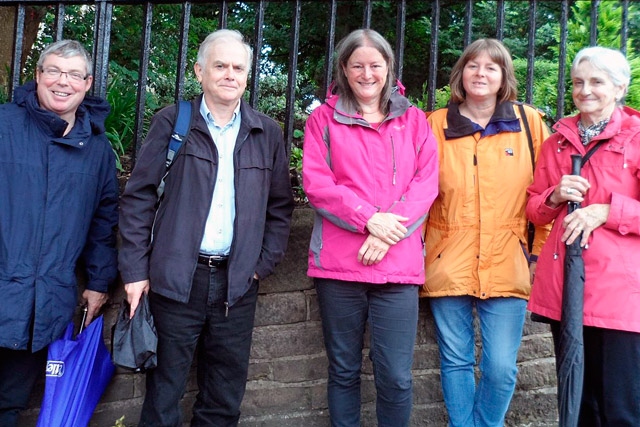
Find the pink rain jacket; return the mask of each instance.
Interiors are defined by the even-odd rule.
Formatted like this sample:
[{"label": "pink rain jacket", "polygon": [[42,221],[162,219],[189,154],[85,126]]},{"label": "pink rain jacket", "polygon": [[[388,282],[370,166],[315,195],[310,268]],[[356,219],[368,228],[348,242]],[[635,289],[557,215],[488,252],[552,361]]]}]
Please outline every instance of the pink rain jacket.
[{"label": "pink rain jacket", "polygon": [[[410,105],[400,86],[391,97],[390,112],[378,128],[372,126],[354,111],[346,111],[338,96],[329,93],[325,103],[314,110],[306,122],[303,164],[303,186],[310,203],[317,213],[309,250],[308,275],[313,277],[381,284],[396,283],[422,285],[424,281],[424,247],[421,228],[430,207],[438,192],[438,161],[436,141],[422,111]],[[366,223],[377,211],[394,213],[410,218],[404,224],[409,230],[405,238],[390,248],[383,260],[378,264],[367,267],[357,260],[358,252],[368,235]]]}]

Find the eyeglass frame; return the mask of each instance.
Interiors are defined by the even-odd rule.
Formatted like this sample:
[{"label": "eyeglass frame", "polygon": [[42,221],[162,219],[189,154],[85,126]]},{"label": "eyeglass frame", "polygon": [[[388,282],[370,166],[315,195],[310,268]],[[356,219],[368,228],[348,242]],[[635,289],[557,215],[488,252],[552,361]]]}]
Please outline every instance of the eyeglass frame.
[{"label": "eyeglass frame", "polygon": [[[55,67],[47,67],[46,69],[43,67],[39,67],[39,71],[43,74],[45,78],[49,78],[53,80],[54,78],[57,80],[61,78],[62,74],[66,74],[66,78],[70,81],[78,82],[86,81],[92,74],[88,74],[82,77],[82,74],[76,71],[63,71]],[[49,73],[54,71],[58,71],[58,76],[53,76]]]}]

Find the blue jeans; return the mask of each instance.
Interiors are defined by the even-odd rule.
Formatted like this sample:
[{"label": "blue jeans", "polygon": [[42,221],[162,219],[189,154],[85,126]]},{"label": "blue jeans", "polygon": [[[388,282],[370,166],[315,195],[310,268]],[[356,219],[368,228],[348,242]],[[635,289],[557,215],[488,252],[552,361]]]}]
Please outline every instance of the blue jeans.
[{"label": "blue jeans", "polygon": [[[441,362],[441,379],[445,402],[449,417],[449,427],[502,427],[515,388],[517,371],[516,363],[518,350],[520,345],[526,310],[526,300],[518,298],[492,298],[484,300],[469,296],[431,298],[430,303],[436,326]],[[475,346],[473,318],[474,306],[479,320],[482,339],[482,352],[480,366],[481,376],[476,387],[474,372],[475,358]]]},{"label": "blue jeans", "polygon": [[158,335],[157,368],[147,371],[146,382],[146,393],[139,426],[160,427],[170,426],[177,427],[182,425],[180,406],[180,400],[184,393],[193,357],[197,353],[197,382],[199,391],[193,408],[192,427],[207,426],[226,427],[237,426],[240,415],[240,406],[246,387],[252,334],[259,282],[255,281],[245,295],[227,311],[224,303],[227,299],[227,270],[197,265],[188,303],[181,303],[150,292],[150,305]]},{"label": "blue jeans", "polygon": [[325,345],[329,361],[328,380],[328,402],[332,427],[359,427],[361,406],[360,381],[365,328],[368,320],[370,329],[370,357],[373,363],[375,383],[377,393],[376,410],[379,427],[401,427],[409,425],[413,398],[411,372],[418,317],[418,286],[392,284],[380,285],[324,279],[315,279],[322,322]]}]

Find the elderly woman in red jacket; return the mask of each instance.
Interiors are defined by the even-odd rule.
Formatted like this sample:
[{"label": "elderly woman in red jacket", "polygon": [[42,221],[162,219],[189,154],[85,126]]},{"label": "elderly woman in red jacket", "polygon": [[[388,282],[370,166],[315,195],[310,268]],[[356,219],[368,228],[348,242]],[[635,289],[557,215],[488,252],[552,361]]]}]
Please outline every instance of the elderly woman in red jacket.
[{"label": "elderly woman in red jacket", "polygon": [[[556,133],[547,140],[543,146],[529,194],[527,213],[532,222],[539,224],[553,223],[552,231],[540,254],[537,271],[528,308],[534,313],[550,320],[557,348],[562,302],[565,246],[579,239],[585,265],[584,312],[584,350],[585,358],[584,383],[579,426],[640,426],[640,270],[638,263],[640,244],[640,112],[621,106],[630,81],[630,66],[620,51],[599,47],[589,47],[580,51],[574,59],[571,70],[573,100],[579,112],[576,116],[562,119],[554,127]],[[603,142],[584,165],[579,176],[571,175],[571,154],[584,155],[599,142]],[[582,208],[568,215],[566,204],[571,201],[581,203]]]}]

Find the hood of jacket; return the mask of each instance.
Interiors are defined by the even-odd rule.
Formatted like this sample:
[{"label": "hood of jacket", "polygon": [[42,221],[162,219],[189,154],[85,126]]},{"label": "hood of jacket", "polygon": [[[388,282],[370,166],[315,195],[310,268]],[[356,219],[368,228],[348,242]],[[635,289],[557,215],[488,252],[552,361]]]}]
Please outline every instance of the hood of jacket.
[{"label": "hood of jacket", "polygon": [[[327,92],[325,103],[334,110],[334,119],[343,124],[368,124],[357,111],[348,107],[341,96],[336,93],[333,83],[329,88]],[[392,93],[390,99],[389,113],[387,119],[392,119],[403,115],[411,105],[407,98],[404,96],[405,88],[400,81],[396,81],[396,85],[392,89]]]},{"label": "hood of jacket", "polygon": [[[63,135],[68,123],[53,112],[46,110],[41,107],[37,97],[37,83],[33,80],[23,85],[16,88],[14,95],[14,103],[19,106],[27,108],[31,116],[40,124],[45,124],[44,129],[50,130],[52,136],[59,137]],[[89,134],[100,134],[105,132],[105,122],[111,110],[108,102],[101,98],[90,95],[85,95],[83,102],[79,105],[76,114],[79,118],[90,117],[86,125],[74,130]]]}]

